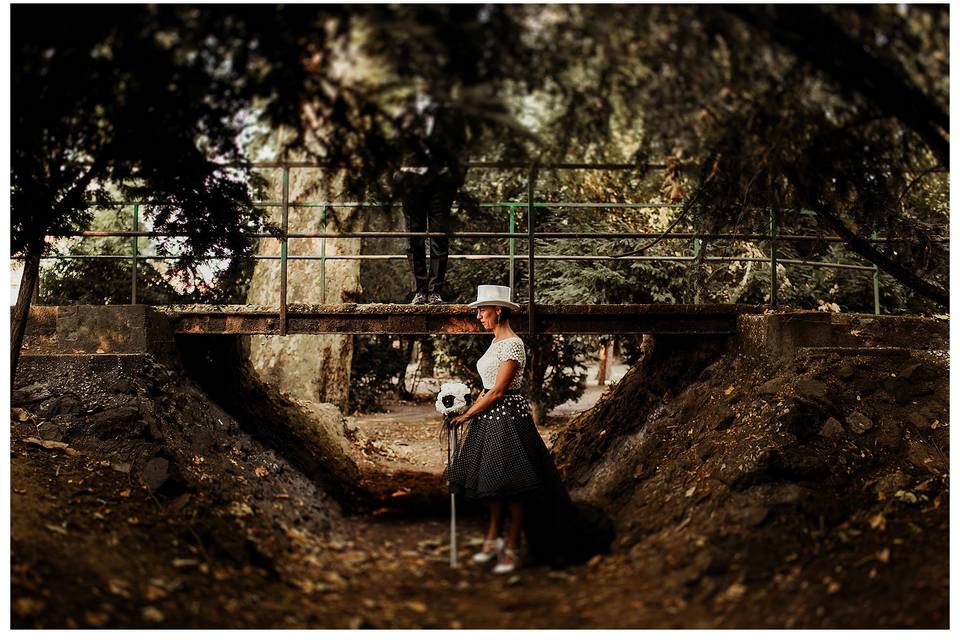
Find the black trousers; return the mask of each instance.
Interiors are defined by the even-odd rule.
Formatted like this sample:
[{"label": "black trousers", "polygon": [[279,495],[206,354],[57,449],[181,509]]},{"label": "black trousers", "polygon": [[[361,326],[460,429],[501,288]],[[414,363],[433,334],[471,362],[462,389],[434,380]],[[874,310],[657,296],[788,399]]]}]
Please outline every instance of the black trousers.
[{"label": "black trousers", "polygon": [[[447,232],[450,227],[450,216],[455,190],[445,185],[435,185],[428,187],[412,189],[403,195],[403,212],[408,232]],[[418,293],[439,293],[443,283],[447,266],[449,241],[446,237],[429,237],[430,261],[428,268],[426,256],[426,237],[409,238],[407,254],[410,265],[414,288]]]}]

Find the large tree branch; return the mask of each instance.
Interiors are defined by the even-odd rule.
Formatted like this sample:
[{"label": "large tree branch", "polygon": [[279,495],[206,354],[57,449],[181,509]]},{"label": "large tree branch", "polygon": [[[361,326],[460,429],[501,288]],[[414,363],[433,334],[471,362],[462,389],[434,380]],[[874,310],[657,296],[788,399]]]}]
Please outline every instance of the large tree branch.
[{"label": "large tree branch", "polygon": [[[15,305],[11,322],[11,389],[13,386],[20,354],[26,330],[32,299],[39,277],[39,265],[44,246],[45,237],[50,230],[48,221],[46,228],[37,229],[37,235],[29,239],[26,246],[24,268],[17,300]],[[73,202],[82,197],[90,184],[107,165],[103,160],[96,160],[54,206],[55,212],[62,213],[71,207]]]},{"label": "large tree branch", "polygon": [[823,211],[816,211],[819,220],[834,230],[847,244],[852,250],[864,258],[874,263],[880,269],[908,288],[944,306],[949,309],[949,293],[940,287],[918,276],[881,252],[872,244],[855,233],[835,214]]},{"label": "large tree branch", "polygon": [[895,117],[921,137],[937,157],[939,162],[949,169],[949,114],[909,80],[906,72],[892,61],[882,60],[871,54],[837,25],[833,19],[822,10],[813,6],[782,6],[733,5],[727,9],[752,26],[765,32],[799,58],[811,64],[832,78],[841,89],[851,89],[863,95],[883,113]]}]

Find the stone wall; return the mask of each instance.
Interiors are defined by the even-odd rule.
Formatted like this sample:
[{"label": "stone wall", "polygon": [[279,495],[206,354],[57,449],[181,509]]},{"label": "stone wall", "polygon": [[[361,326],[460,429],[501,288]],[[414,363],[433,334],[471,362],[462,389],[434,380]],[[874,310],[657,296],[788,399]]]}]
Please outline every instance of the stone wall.
[{"label": "stone wall", "polygon": [[820,349],[830,350],[839,349],[916,349],[947,350],[949,346],[949,324],[934,318],[862,314],[835,314],[820,312],[786,312],[760,315],[740,315],[737,320],[737,347],[742,354],[755,359],[785,362],[792,360],[801,350]]},{"label": "stone wall", "polygon": [[177,355],[171,319],[164,313],[146,305],[72,305],[59,307],[32,306],[22,351],[24,356],[78,354],[150,354],[157,360],[170,364],[177,362]]}]

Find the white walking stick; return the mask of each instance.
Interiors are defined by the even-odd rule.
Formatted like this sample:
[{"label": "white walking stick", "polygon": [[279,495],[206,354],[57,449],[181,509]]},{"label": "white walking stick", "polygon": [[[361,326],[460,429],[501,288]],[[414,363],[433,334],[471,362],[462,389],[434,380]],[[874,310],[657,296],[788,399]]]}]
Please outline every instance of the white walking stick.
[{"label": "white walking stick", "polygon": [[456,506],[455,493],[452,481],[454,464],[457,456],[458,436],[459,427],[450,423],[454,414],[463,412],[470,404],[471,393],[469,387],[459,382],[442,384],[435,404],[436,410],[443,416],[443,427],[448,429],[448,462],[447,471],[451,510],[450,539],[450,567],[457,568],[456,527]]},{"label": "white walking stick", "polygon": [[448,429],[449,446],[448,449],[448,484],[450,495],[451,514],[450,529],[450,564],[451,568],[457,568],[456,531],[456,513],[455,494],[453,490],[452,482],[451,478],[457,440],[457,426]]}]

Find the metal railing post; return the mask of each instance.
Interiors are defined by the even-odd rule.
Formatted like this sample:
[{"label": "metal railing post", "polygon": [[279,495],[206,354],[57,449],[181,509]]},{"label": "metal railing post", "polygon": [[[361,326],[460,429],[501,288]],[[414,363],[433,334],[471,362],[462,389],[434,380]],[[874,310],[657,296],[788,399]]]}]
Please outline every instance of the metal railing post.
[{"label": "metal railing post", "polygon": [[771,237],[770,252],[771,279],[770,300],[770,304],[772,308],[777,308],[778,304],[778,296],[777,261],[777,243],[776,238],[778,231],[778,227],[775,210],[770,210],[770,233]]},{"label": "metal railing post", "polygon": [[280,297],[279,320],[279,335],[286,335],[287,331],[287,268],[288,234],[289,194],[289,166],[284,162],[282,177],[282,219],[281,223],[282,229],[282,234],[280,250]]},{"label": "metal railing post", "polygon": [[695,237],[693,240],[693,256],[695,263],[695,267],[694,298],[694,304],[700,304],[700,283],[699,271],[701,267],[700,258],[701,244],[701,240]]},{"label": "metal railing post", "polygon": [[528,335],[531,342],[535,335],[535,223],[534,202],[535,184],[539,167],[534,162],[531,166],[528,178],[528,218],[527,222],[528,230]]},{"label": "metal railing post", "polygon": [[701,258],[702,244],[702,240],[696,235],[700,226],[700,219],[699,210],[695,210],[693,218],[694,227],[693,246],[694,270],[694,296],[693,304],[699,304],[701,301],[701,287],[703,262]]},{"label": "metal railing post", "polygon": [[[509,286],[512,292],[514,290],[515,276],[515,247],[516,239],[512,236],[509,240]],[[515,206],[511,204],[509,207],[509,231],[511,234],[515,233]]]},{"label": "metal railing post", "polygon": [[[326,236],[321,241],[320,271],[321,283],[321,303],[326,305],[326,276],[325,272],[326,254]],[[326,233],[326,215],[328,211],[328,207],[325,206],[321,208],[321,228],[324,233]]]},{"label": "metal railing post", "polygon": [[[876,264],[873,264],[872,285],[873,283],[874,311],[875,316],[881,314],[880,308],[879,285],[879,270]],[[877,232],[875,226],[871,235],[872,240],[877,240]]]},{"label": "metal railing post", "polygon": [[[131,242],[132,256],[131,298],[131,304],[137,304],[138,292],[138,237],[134,235]],[[139,231],[139,202],[133,203],[133,213],[132,230],[135,234]]]}]

